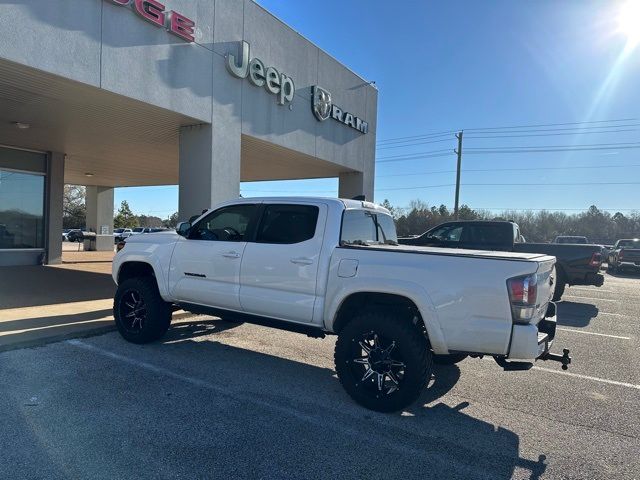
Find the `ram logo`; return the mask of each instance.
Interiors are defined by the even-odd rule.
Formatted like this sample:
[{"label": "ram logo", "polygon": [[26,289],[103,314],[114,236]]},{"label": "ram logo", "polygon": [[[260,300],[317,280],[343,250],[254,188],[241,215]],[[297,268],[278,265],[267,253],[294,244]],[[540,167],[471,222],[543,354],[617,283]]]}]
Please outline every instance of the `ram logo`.
[{"label": "ram logo", "polygon": [[332,101],[331,94],[324,89],[318,86],[313,86],[312,91],[312,106],[313,112],[316,117],[319,121],[323,121],[329,118],[331,114],[332,106]]}]

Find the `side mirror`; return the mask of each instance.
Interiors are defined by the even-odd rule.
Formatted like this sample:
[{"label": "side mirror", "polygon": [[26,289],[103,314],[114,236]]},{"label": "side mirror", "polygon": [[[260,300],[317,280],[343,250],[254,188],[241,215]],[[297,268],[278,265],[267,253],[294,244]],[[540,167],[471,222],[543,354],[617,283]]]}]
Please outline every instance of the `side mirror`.
[{"label": "side mirror", "polygon": [[191,224],[190,222],[181,222],[177,225],[176,232],[183,237],[187,237],[192,225]]}]

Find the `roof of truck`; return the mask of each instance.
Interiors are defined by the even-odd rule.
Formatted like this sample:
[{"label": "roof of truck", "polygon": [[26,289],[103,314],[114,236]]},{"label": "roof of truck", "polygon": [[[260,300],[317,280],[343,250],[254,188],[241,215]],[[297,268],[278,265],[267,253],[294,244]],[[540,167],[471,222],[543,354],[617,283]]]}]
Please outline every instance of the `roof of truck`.
[{"label": "roof of truck", "polygon": [[333,204],[348,209],[359,209],[363,208],[381,211],[385,213],[390,213],[387,209],[377,204],[371,202],[365,201],[332,197],[293,196],[275,196],[273,197],[245,197],[226,202],[224,204],[241,203],[266,202],[276,202],[280,201],[291,202],[321,202]]}]

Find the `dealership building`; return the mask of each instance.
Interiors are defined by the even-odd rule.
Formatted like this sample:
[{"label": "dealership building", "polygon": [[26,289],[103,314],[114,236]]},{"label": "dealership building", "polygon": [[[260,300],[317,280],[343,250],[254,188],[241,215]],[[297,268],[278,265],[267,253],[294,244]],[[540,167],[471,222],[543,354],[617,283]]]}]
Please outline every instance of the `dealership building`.
[{"label": "dealership building", "polygon": [[97,233],[97,249],[113,249],[114,187],[179,185],[179,213],[184,219],[219,202],[238,197],[240,182],[338,177],[340,197],[373,196],[377,105],[377,89],[251,0],[14,0],[0,3],[0,243],[0,265],[58,263],[61,259],[64,184],[87,185],[87,229]]}]

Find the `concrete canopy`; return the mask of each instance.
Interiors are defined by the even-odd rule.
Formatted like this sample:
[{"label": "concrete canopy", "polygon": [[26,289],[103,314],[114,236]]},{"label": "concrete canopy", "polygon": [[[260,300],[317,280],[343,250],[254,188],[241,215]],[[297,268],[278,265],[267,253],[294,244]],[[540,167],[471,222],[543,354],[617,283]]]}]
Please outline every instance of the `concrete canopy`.
[{"label": "concrete canopy", "polygon": [[[64,183],[118,187],[178,184],[179,146],[179,132],[181,127],[201,123],[196,119],[107,91],[4,60],[0,60],[0,144],[36,150],[66,152]],[[241,181],[249,181],[336,177],[350,169],[246,135],[242,135],[241,150]],[[17,122],[29,125],[27,129],[18,129]]]}]

